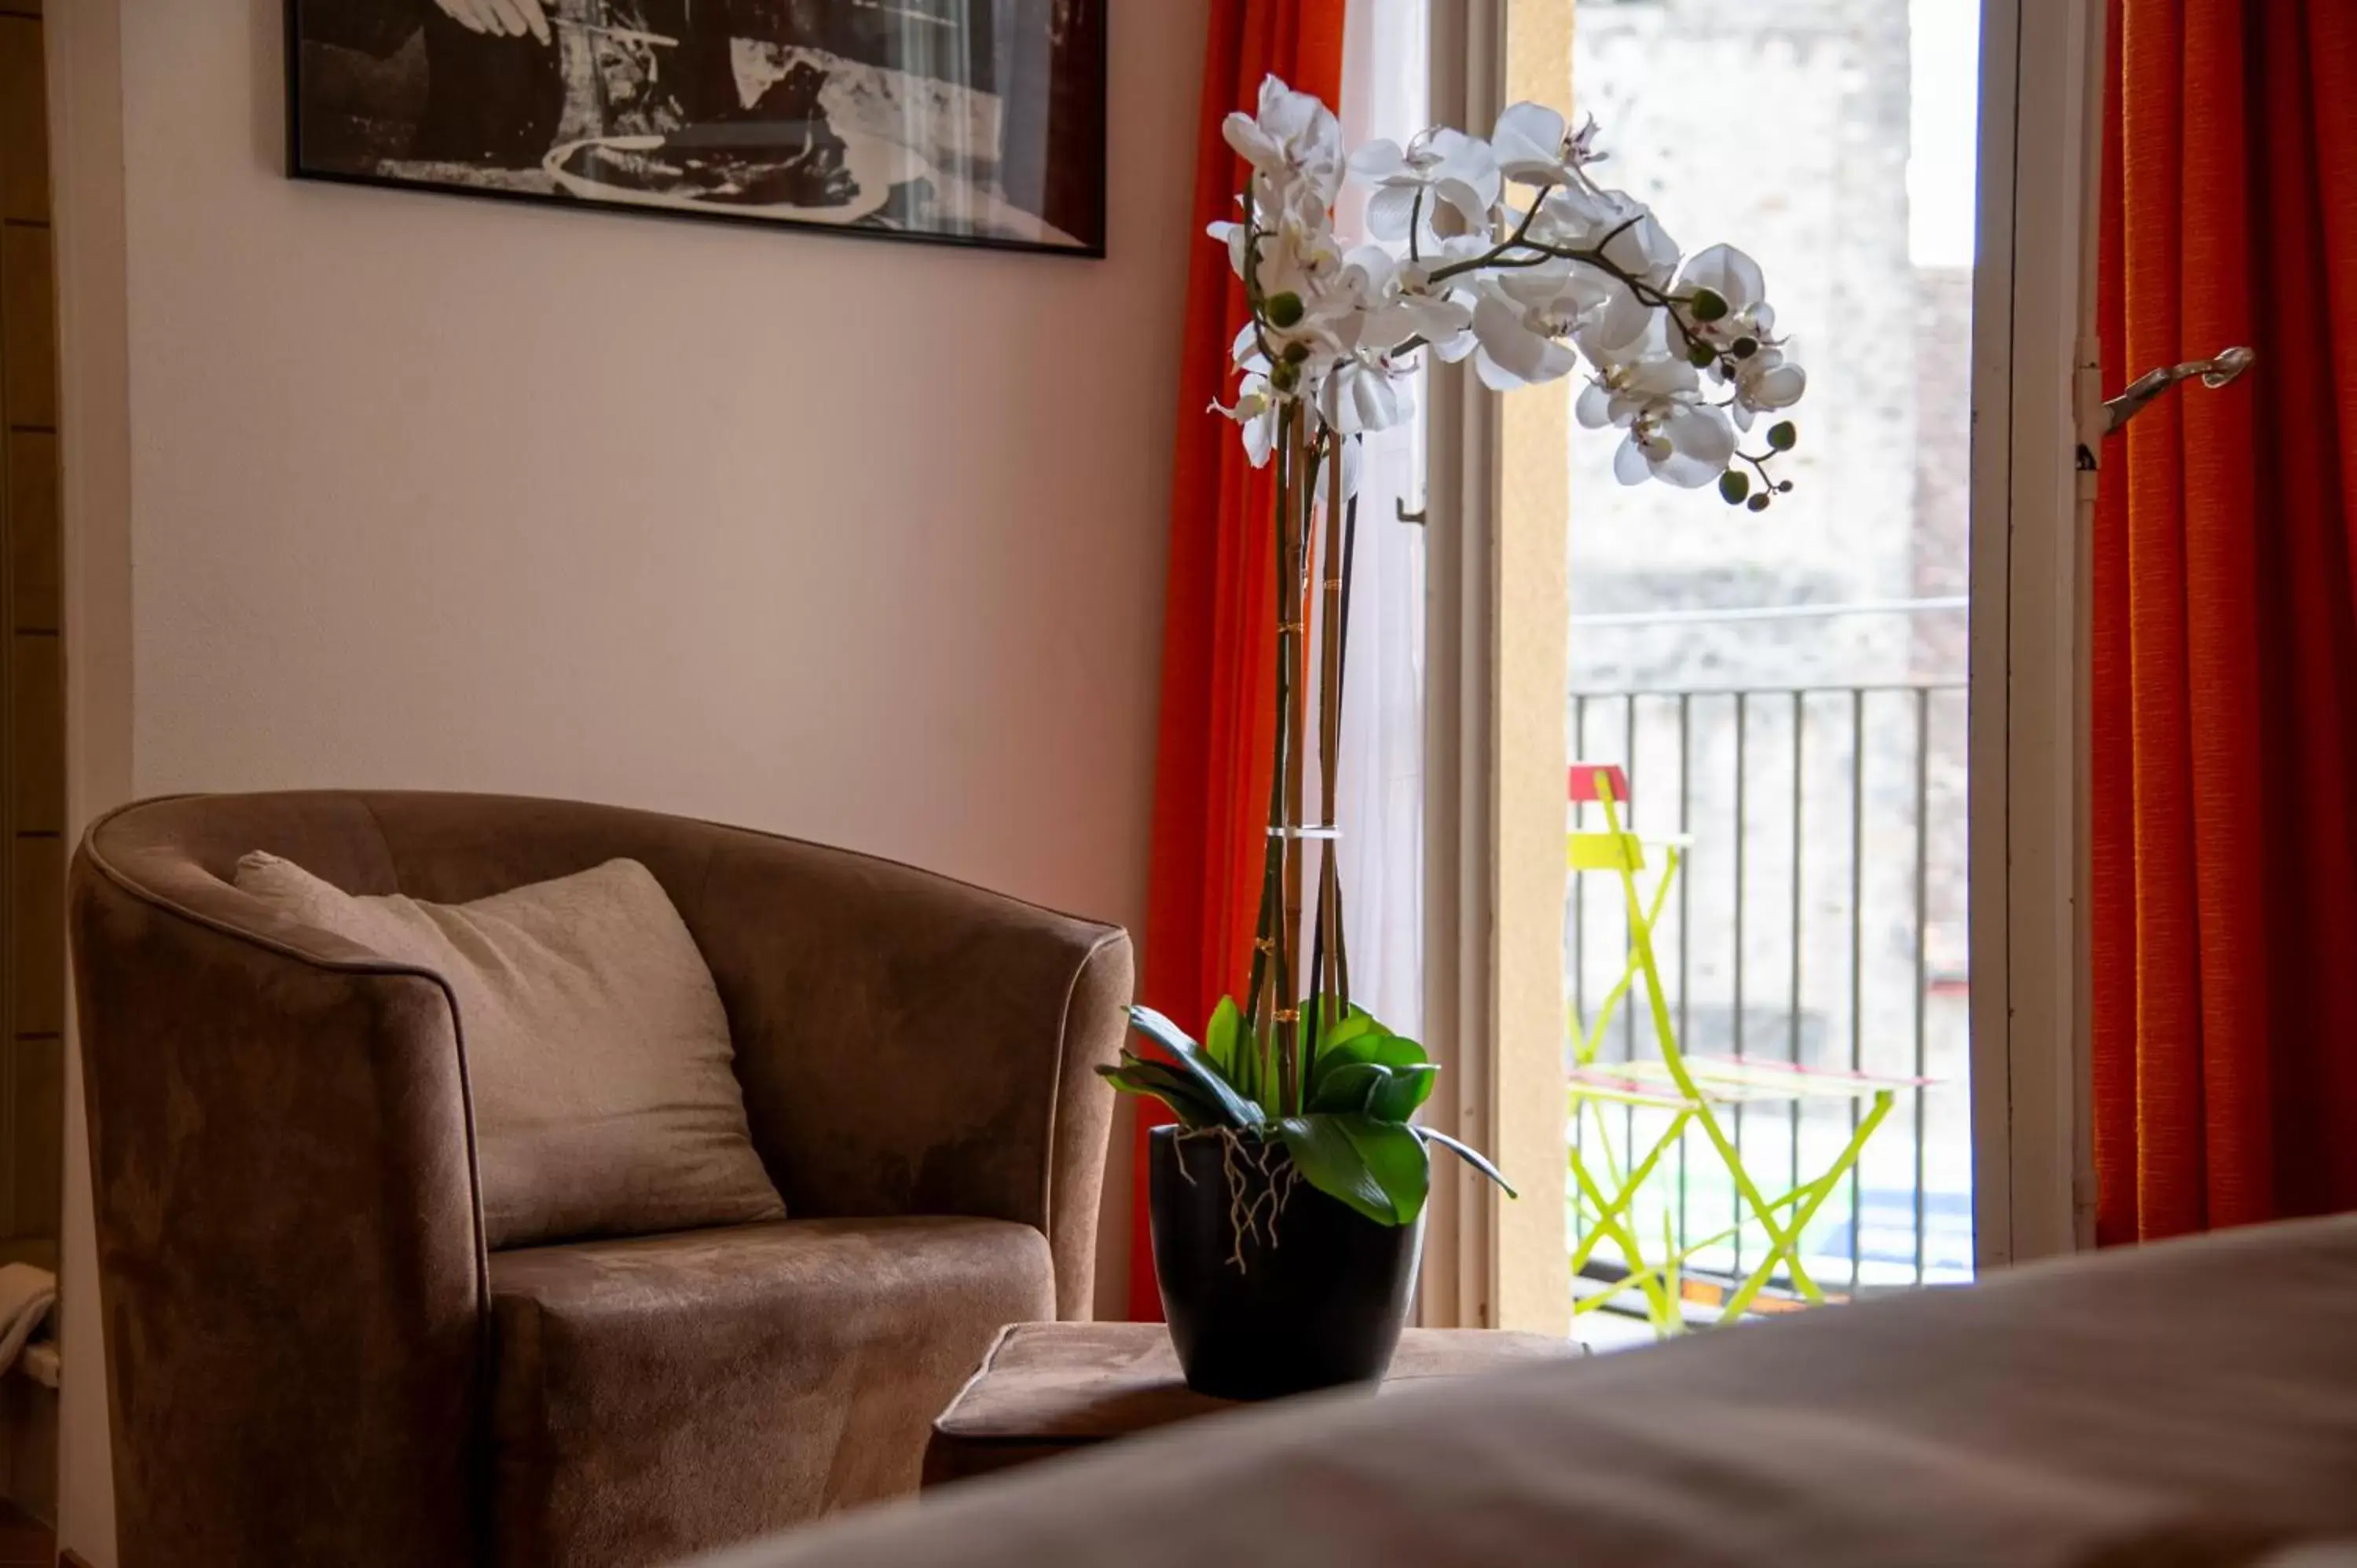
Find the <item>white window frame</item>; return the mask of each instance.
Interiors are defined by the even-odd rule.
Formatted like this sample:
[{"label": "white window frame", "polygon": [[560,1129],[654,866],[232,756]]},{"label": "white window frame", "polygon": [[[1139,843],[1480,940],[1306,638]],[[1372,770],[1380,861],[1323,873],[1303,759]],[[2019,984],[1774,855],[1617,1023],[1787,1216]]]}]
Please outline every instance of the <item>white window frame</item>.
[{"label": "white window frame", "polygon": [[2088,796],[2092,476],[2078,473],[2077,453],[2092,413],[2095,203],[2100,193],[2103,14],[2097,0],[1984,0],[1979,269],[1975,296],[1971,676],[1972,1018],[1976,1264],[1988,1270],[2092,1245],[2093,1191],[2090,1113]]}]

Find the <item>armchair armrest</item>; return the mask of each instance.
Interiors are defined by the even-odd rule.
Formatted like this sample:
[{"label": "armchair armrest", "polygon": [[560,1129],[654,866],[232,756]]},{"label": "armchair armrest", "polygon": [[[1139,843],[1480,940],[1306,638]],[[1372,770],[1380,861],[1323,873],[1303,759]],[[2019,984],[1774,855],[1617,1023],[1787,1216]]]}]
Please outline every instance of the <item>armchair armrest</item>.
[{"label": "armchair armrest", "polygon": [[116,1502],[124,1568],[173,1563],[341,1561],[363,1568],[472,1561],[477,1533],[486,1286],[466,1096],[451,1004],[439,982],[290,929],[245,922],[242,897],[186,865],[108,864],[94,832],[75,858],[70,897],[96,1217]]},{"label": "armchair armrest", "polygon": [[1133,987],[1133,957],[1126,934],[902,865],[798,842],[735,832],[716,851],[689,922],[713,970],[730,1018],[753,1137],[793,1215],[818,1217],[929,1213],[1004,1219],[1035,1226],[1049,1239],[1061,1317],[1089,1316],[1097,1215],[1114,1097],[1092,1069],[1115,1058]]}]

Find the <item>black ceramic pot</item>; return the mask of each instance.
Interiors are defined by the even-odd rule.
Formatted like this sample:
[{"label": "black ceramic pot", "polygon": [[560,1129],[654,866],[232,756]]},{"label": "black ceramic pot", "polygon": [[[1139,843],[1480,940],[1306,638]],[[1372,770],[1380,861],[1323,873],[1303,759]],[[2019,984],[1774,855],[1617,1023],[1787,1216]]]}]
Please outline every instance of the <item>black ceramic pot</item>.
[{"label": "black ceramic pot", "polygon": [[[1232,1158],[1225,1138],[1163,1127],[1150,1135],[1149,1195],[1152,1243],[1166,1318],[1189,1386],[1223,1399],[1259,1400],[1381,1378],[1388,1368],[1415,1293],[1425,1218],[1405,1227],[1383,1227],[1290,1175],[1281,1147],[1241,1139]],[[1254,1219],[1240,1240],[1233,1216],[1248,1208]],[[1279,1208],[1271,1195],[1272,1180],[1283,1199]]]}]

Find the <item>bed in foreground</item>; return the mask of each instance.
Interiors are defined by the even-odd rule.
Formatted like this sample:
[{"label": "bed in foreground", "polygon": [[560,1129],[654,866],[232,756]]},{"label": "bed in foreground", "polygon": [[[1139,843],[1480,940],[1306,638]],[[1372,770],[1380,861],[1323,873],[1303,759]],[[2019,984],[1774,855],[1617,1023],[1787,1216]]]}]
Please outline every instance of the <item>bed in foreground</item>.
[{"label": "bed in foreground", "polygon": [[1333,1563],[1366,1567],[1546,1563],[1678,1568],[1702,1563],[2190,1565],[2257,1563],[2297,1543],[2357,1539],[2357,1216],[2280,1225],[2019,1271],[1975,1287],[1830,1311],[1546,1370],[1368,1397],[1346,1393],[1202,1423],[709,1559],[706,1568],[1100,1565],[1106,1568]]}]

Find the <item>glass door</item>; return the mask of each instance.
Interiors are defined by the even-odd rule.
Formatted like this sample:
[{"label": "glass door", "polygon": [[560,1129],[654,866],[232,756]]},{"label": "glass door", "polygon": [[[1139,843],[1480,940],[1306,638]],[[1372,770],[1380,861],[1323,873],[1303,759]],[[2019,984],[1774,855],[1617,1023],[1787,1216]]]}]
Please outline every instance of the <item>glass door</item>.
[{"label": "glass door", "polygon": [[[1564,1172],[1548,1172],[1541,1201],[1560,1201],[1566,1301],[1587,1337],[1608,1344],[1744,1315],[1972,1278],[1974,1269],[1968,693],[1971,435],[1980,0],[1508,0],[1502,71],[1508,95],[1574,107],[1612,155],[1598,175],[1645,200],[1688,252],[1725,240],[1756,257],[1810,385],[1784,474],[1795,487],[1763,512],[1700,493],[1616,479],[1617,432],[1578,428],[1580,378],[1506,394],[1494,428],[1501,532],[1562,549],[1559,811],[1566,835],[1631,835],[1643,865],[1633,876],[1558,850],[1563,1026],[1551,1052],[1500,1044],[1498,1101],[1562,1103]],[[1651,940],[1652,976],[1632,962],[1631,886]],[[1500,659],[1555,657],[1547,640],[1506,634]],[[1500,1273],[1528,1278],[1540,1265],[1505,1239]],[[1532,770],[1544,747],[1511,747]],[[1534,678],[1504,668],[1501,689]]]}]

